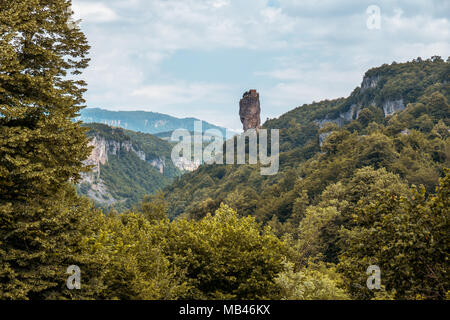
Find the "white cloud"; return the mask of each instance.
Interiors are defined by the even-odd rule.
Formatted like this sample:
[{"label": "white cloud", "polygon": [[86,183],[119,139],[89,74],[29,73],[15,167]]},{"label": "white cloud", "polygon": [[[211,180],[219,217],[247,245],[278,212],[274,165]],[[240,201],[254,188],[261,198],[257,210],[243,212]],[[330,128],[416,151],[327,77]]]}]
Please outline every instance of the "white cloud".
[{"label": "white cloud", "polygon": [[[263,112],[273,117],[307,102],[348,95],[354,87],[360,84],[363,73],[368,69],[385,63],[405,61],[421,56],[441,55],[446,58],[450,53],[450,28],[449,17],[443,13],[450,8],[447,1],[395,0],[378,0],[382,16],[382,30],[367,30],[366,25],[366,8],[374,2],[370,0],[317,1],[313,0],[277,0],[275,5],[269,7],[267,0],[83,0],[74,0],[74,10],[83,20],[82,26],[92,46],[91,66],[85,74],[89,87],[87,97],[88,105],[119,109],[145,109],[162,112],[170,112],[175,115],[203,114],[206,120],[233,127],[239,126],[236,108],[243,88],[258,88],[263,99]],[[236,61],[235,79],[225,79],[223,74],[217,73],[209,83],[189,60],[181,61],[184,50],[191,54],[197,52],[209,57],[202,69],[214,69],[226,58],[231,66],[234,60],[251,57],[265,61],[263,66],[247,61]],[[179,72],[171,65],[174,55],[183,67]]]},{"label": "white cloud", "polygon": [[317,64],[319,65],[301,66],[291,69],[283,69],[264,72],[257,72],[262,76],[274,78],[277,82],[275,85],[264,88],[264,105],[269,106],[268,110],[264,111],[265,116],[273,117],[285,112],[305,103],[310,103],[314,101],[337,98],[348,95],[360,82],[364,71],[362,69],[346,70],[339,70],[331,64]]},{"label": "white cloud", "polygon": [[99,23],[115,21],[119,18],[115,11],[110,8],[104,4],[100,2],[95,2],[77,1],[79,0],[73,2],[72,8],[74,12],[74,18],[78,20],[79,19],[85,20],[90,22]]},{"label": "white cloud", "polygon": [[212,0],[214,1],[210,1],[211,6],[218,9],[219,8],[225,7],[230,5],[230,2],[226,0]]},{"label": "white cloud", "polygon": [[[390,10],[383,10],[381,30],[368,30],[365,26],[365,10],[358,14],[349,10],[345,10],[345,18],[341,15],[333,15],[327,19],[315,17],[316,21],[306,17],[301,19],[302,33],[300,42],[290,45],[299,49],[297,53],[281,56],[274,60],[273,65],[268,64],[266,69],[255,71],[254,75],[265,79],[269,78],[277,83],[270,86],[265,87],[265,105],[269,105],[268,116],[273,117],[305,103],[344,96],[348,96],[354,87],[360,85],[364,72],[370,68],[378,66],[384,63],[407,61],[420,56],[425,58],[434,55],[440,55],[446,58],[450,53],[450,29],[449,20],[445,18],[434,18],[429,11],[425,12],[421,11],[413,15],[398,7],[394,7]],[[296,5],[300,7],[306,3],[308,9],[314,9],[320,12],[320,5],[314,6],[308,2],[294,2],[290,5]],[[331,6],[327,9],[335,13],[340,8]]]},{"label": "white cloud", "polygon": [[197,83],[176,83],[178,84],[151,85],[147,85],[134,90],[131,92],[131,96],[145,98],[146,102],[151,105],[156,105],[160,107],[164,107],[168,105],[183,104],[190,104],[201,101],[206,101],[220,103],[220,97],[223,97],[224,91],[229,90],[227,86],[219,84]]}]

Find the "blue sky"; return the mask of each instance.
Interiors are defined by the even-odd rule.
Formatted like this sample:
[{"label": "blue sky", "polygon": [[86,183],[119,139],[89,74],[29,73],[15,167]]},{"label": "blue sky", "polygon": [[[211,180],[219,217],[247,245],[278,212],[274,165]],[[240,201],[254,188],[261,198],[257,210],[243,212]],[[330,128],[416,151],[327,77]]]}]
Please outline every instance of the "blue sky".
[{"label": "blue sky", "polygon": [[[363,74],[367,69],[386,63],[406,61],[420,56],[426,59],[436,54],[446,58],[450,55],[450,1],[442,0],[365,1],[297,0],[72,0],[76,19],[83,19],[80,25],[91,43],[91,65],[83,74],[89,85],[86,97],[88,106],[116,110],[144,110],[164,113],[180,117],[195,117],[233,129],[242,129],[238,114],[240,97],[249,89],[257,89],[260,93],[263,123],[267,117],[276,117],[304,103],[346,96],[361,83]],[[381,11],[380,29],[369,29],[367,25],[368,15],[366,11],[370,5],[377,5]]]}]

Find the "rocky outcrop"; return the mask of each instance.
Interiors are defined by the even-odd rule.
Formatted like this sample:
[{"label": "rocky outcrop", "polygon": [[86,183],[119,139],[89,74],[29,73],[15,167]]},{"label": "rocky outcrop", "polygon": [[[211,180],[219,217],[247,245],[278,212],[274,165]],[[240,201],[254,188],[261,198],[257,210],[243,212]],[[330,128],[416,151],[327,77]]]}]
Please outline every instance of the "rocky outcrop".
[{"label": "rocky outcrop", "polygon": [[105,165],[108,161],[108,155],[116,155],[120,153],[120,151],[131,152],[135,153],[141,161],[147,161],[153,166],[163,173],[165,164],[161,158],[147,160],[145,152],[139,149],[133,145],[131,141],[122,141],[122,142],[111,140],[106,140],[102,137],[94,136],[89,144],[89,145],[94,147],[89,158],[85,162],[86,165],[90,165],[94,166],[92,172],[99,174],[100,172],[100,165]]},{"label": "rocky outcrop", "polygon": [[85,164],[90,166],[94,166],[91,173],[95,173],[98,177],[100,173],[100,164],[104,165],[107,163],[108,159],[108,154],[105,139],[96,136],[89,142],[89,146],[90,146],[94,147],[90,155],[86,161],[85,159]]},{"label": "rocky outcrop", "polygon": [[344,121],[343,119],[339,117],[340,118],[331,119],[327,117],[323,119],[320,119],[314,120],[314,123],[318,125],[320,127],[318,128],[323,128],[326,124],[330,123],[334,123],[341,127],[344,125]]},{"label": "rocky outcrop", "polygon": [[189,160],[185,158],[180,158],[173,161],[173,164],[179,169],[183,171],[187,171],[191,172],[197,170],[201,164],[201,162],[197,160],[193,161]]},{"label": "rocky outcrop", "polygon": [[361,92],[363,92],[368,89],[371,88],[375,88],[378,84],[379,78],[380,77],[376,76],[371,77],[365,76],[361,85]]},{"label": "rocky outcrop", "polygon": [[356,119],[358,118],[361,108],[361,106],[354,104],[350,106],[350,107],[347,111],[340,113],[339,117],[333,119],[331,118],[326,117],[323,119],[318,119],[314,121],[320,128],[322,128],[328,123],[334,123],[341,127],[346,123]]},{"label": "rocky outcrop", "polygon": [[[108,161],[108,155],[118,155],[122,151],[135,153],[141,161],[146,161],[159,170],[161,174],[164,174],[164,170],[166,166],[165,160],[159,157],[157,158],[148,159],[144,151],[133,145],[131,141],[123,141],[121,142],[113,140],[106,140],[103,138],[95,135],[90,142],[89,145],[94,147],[89,158],[84,163],[93,167],[90,173],[84,175],[83,180],[92,183],[92,179],[88,179],[88,176],[94,176],[99,179],[101,165],[105,165]],[[175,161],[174,164],[177,168],[183,171],[195,171],[200,165],[200,163],[189,161],[183,158],[179,161]]]},{"label": "rocky outcrop", "polygon": [[82,173],[82,180],[80,184],[87,186],[87,196],[92,199],[98,202],[103,204],[110,205],[116,202],[116,199],[108,192],[106,187],[103,181],[100,177],[100,171],[101,165],[105,165],[108,161],[108,151],[109,146],[106,141],[106,140],[95,135],[89,143],[89,147],[90,146],[94,147],[88,159],[84,161],[85,165],[93,166],[92,167],[91,171],[87,173]]},{"label": "rocky outcrop", "polygon": [[244,94],[242,99],[240,101],[240,109],[239,113],[240,117],[243,127],[244,132],[250,129],[257,129],[261,126],[260,114],[261,110],[260,105],[259,94],[256,90],[252,89]]},{"label": "rocky outcrop", "polygon": [[[158,169],[162,175],[164,172],[164,168],[165,164],[163,160],[160,158],[159,158],[149,161],[152,166]],[[145,155],[144,153],[144,157],[145,159]]]},{"label": "rocky outcrop", "polygon": [[354,104],[350,106],[349,110],[340,114],[340,118],[346,121],[351,121],[357,119],[361,110],[361,106],[359,105]]},{"label": "rocky outcrop", "polygon": [[405,105],[404,104],[403,99],[398,99],[400,100],[388,101],[384,102],[383,105],[383,109],[385,116],[386,117],[391,115],[399,111],[401,111],[405,109]]},{"label": "rocky outcrop", "polygon": [[[324,118],[320,119],[316,119],[314,122],[322,129],[327,123],[334,123],[340,127],[353,120],[358,119],[360,111],[366,106],[375,105],[375,101],[373,98],[372,101],[368,103],[357,102],[353,104],[345,111],[340,113],[338,117],[334,118],[329,117],[328,115]],[[384,102],[380,107],[383,109],[385,117],[392,115],[397,112],[404,110],[405,108],[404,99],[399,99],[397,100],[389,100]],[[362,81],[360,93],[372,88],[377,88],[379,84],[380,78],[379,76],[365,76]]]},{"label": "rocky outcrop", "polygon": [[139,158],[140,160],[145,161],[146,161],[146,156],[145,152],[144,152],[140,150],[134,150],[133,148],[133,150]]},{"label": "rocky outcrop", "polygon": [[319,141],[320,147],[322,147],[324,142],[328,136],[333,132],[331,131],[327,132],[326,132],[319,134]]},{"label": "rocky outcrop", "polygon": [[[101,166],[107,164],[108,160],[108,155],[117,155],[122,151],[135,153],[141,161],[148,161],[151,165],[159,170],[162,175],[164,173],[165,161],[160,158],[147,160],[145,152],[134,146],[131,141],[123,141],[107,140],[100,136],[94,136],[91,140],[89,144],[93,149],[88,159],[84,161],[85,165],[93,166],[90,172],[82,174],[82,180],[80,184],[88,186],[86,195],[90,198],[100,203],[108,205],[116,203],[117,201],[108,191],[103,181],[100,176]],[[179,169],[186,170],[182,164]]]},{"label": "rocky outcrop", "polygon": [[[317,119],[314,121],[321,129],[328,123],[334,123],[341,127],[350,121],[358,119],[359,115],[362,108],[361,105],[353,104],[347,111],[340,113],[339,117],[335,118],[326,117],[322,119]],[[382,106],[385,116],[386,117],[392,115],[397,112],[401,111],[405,109],[405,106],[402,98],[398,100],[388,101],[384,102]]]},{"label": "rocky outcrop", "polygon": [[115,199],[107,190],[107,188],[102,179],[97,179],[93,181],[90,181],[89,178],[83,180],[83,183],[87,183],[89,190],[88,188],[87,196],[95,201],[104,205],[111,205],[119,201]]}]

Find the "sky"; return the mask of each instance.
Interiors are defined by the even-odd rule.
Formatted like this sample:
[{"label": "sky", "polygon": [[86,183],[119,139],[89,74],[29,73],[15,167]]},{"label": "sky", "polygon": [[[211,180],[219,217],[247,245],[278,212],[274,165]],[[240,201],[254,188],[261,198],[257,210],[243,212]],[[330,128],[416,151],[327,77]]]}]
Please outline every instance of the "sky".
[{"label": "sky", "polygon": [[387,63],[409,61],[417,57],[428,58],[437,54],[445,59],[450,55],[450,0],[438,0],[369,1],[361,0],[170,0],[73,0],[72,8],[91,45],[90,65],[83,75],[88,83],[87,106],[112,110],[140,110],[158,112],[180,117],[194,117],[235,130],[243,129],[239,117],[239,101],[246,90],[257,89],[260,94],[262,123],[268,118],[277,117],[290,110],[306,103],[348,96],[352,90],[361,84],[363,75],[368,69]]}]

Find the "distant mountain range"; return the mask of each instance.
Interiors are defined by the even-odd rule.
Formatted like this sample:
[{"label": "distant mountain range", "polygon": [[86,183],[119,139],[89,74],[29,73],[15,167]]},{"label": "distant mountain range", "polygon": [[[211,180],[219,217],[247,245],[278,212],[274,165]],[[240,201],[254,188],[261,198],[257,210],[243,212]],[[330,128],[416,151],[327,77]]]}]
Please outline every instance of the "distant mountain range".
[{"label": "distant mountain range", "polygon": [[[201,120],[194,118],[178,118],[164,114],[144,111],[112,111],[96,108],[88,108],[82,110],[79,119],[86,123],[102,123],[114,127],[118,127],[138,132],[157,134],[163,133],[164,136],[170,136],[171,132],[177,129],[186,129],[192,133],[194,130],[194,123]],[[203,132],[210,129],[217,129],[225,136],[226,132],[226,128],[215,125],[202,120],[202,126]]]},{"label": "distant mountain range", "polygon": [[[171,159],[171,151],[174,144],[169,141],[173,131],[177,129],[187,129],[192,135],[195,130],[194,123],[201,120],[194,118],[178,118],[159,113],[140,111],[110,111],[97,108],[83,109],[79,118],[89,130],[88,135],[91,139],[91,144],[94,148],[86,164],[94,166],[90,173],[83,175],[83,180],[78,186],[78,192],[94,200],[99,207],[108,208],[113,207],[121,211],[130,208],[139,201],[145,195],[154,193],[171,183],[173,179],[184,172],[196,170],[199,164],[192,163],[186,160],[174,164]],[[202,132],[211,129],[216,129],[225,137],[228,129],[202,121]]]}]

